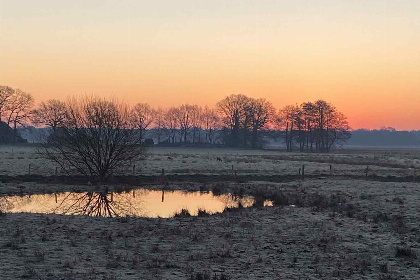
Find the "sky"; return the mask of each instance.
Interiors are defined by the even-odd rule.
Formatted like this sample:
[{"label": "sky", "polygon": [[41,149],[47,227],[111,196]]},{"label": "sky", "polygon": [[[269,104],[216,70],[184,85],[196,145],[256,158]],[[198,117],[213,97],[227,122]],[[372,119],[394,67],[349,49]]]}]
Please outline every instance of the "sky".
[{"label": "sky", "polygon": [[31,93],[37,102],[85,94],[112,97],[131,103],[145,102],[157,107],[177,106],[184,103],[213,106],[227,95],[240,93],[252,97],[269,99],[276,108],[321,99],[330,102],[346,115],[352,128],[378,128],[384,126],[405,130],[420,129],[420,0],[293,0],[166,0],[140,1],[116,0],[63,1],[57,0],[0,0],[0,85],[7,85]]}]

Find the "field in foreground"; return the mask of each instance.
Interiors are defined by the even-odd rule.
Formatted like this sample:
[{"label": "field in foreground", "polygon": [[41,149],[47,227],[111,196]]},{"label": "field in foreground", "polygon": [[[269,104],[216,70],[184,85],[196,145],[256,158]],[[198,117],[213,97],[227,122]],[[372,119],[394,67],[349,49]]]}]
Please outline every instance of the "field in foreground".
[{"label": "field in foreground", "polygon": [[[419,165],[419,151],[405,151],[346,152],[328,155],[289,154],[277,152],[212,149],[151,149],[146,160],[137,164],[142,168],[139,172],[148,175],[158,174],[162,167],[170,174],[229,174],[232,165],[239,171],[237,180],[204,183],[190,182],[167,183],[164,188],[194,190],[219,188],[223,192],[242,193],[273,200],[275,206],[231,210],[210,216],[161,219],[127,217],[109,218],[20,213],[8,213],[0,215],[0,275],[5,279],[245,279],[417,279],[420,266],[420,222],[418,218],[420,199],[420,184],[413,182],[386,182],[373,179],[366,180],[364,173],[366,166],[378,176],[410,176]],[[31,147],[9,149],[0,149],[0,175],[19,176],[22,168],[30,163],[36,166],[39,159]],[[71,190],[88,191],[91,186],[29,182],[0,182],[0,193],[4,195],[21,192],[30,193],[46,193]],[[241,176],[268,173],[296,174],[302,164],[307,165],[308,174],[316,175],[302,181],[297,177],[286,182],[253,181],[249,179],[240,180]],[[40,163],[38,172],[47,176],[55,167]],[[157,182],[143,187],[159,189],[164,187]],[[328,174],[331,163],[339,176]],[[224,162],[215,161],[220,156]]]}]

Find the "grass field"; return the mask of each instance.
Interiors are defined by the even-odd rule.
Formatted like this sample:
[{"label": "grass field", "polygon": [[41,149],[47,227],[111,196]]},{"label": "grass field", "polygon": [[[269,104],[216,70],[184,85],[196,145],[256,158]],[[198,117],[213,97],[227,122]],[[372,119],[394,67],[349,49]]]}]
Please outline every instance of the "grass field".
[{"label": "grass field", "polygon": [[[136,188],[196,191],[215,190],[219,192],[254,196],[256,201],[271,200],[275,206],[263,207],[257,202],[254,207],[227,210],[219,214],[165,219],[128,217],[113,218],[0,212],[0,279],[270,279],[417,279],[420,266],[420,222],[418,218],[420,199],[420,150],[340,150],[330,154],[287,153],[279,151],[179,148],[151,148],[144,159],[135,164],[134,179],[148,178],[146,182],[131,180],[124,184],[110,183],[107,187],[111,190],[126,191]],[[0,146],[0,207],[7,205],[7,195],[63,192],[68,191],[88,192],[103,187],[74,182],[43,180],[43,177],[54,176],[56,166],[42,158],[32,146]],[[119,171],[118,176],[133,176],[133,168]],[[299,175],[299,168],[305,167],[305,180]],[[163,180],[160,175],[163,168],[167,176]],[[39,177],[27,176],[31,165],[31,174]]]}]

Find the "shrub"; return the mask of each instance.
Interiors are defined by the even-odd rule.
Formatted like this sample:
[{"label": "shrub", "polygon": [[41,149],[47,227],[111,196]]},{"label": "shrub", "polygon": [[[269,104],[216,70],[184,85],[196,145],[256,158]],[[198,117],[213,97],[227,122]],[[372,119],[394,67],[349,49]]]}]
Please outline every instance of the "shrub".
[{"label": "shrub", "polygon": [[192,217],[191,216],[191,215],[188,210],[189,209],[182,208],[184,209],[182,209],[178,212],[175,213],[173,217],[176,218]]},{"label": "shrub", "polygon": [[205,217],[210,215],[212,214],[208,213],[205,209],[200,209],[202,208],[198,209],[198,217]]}]

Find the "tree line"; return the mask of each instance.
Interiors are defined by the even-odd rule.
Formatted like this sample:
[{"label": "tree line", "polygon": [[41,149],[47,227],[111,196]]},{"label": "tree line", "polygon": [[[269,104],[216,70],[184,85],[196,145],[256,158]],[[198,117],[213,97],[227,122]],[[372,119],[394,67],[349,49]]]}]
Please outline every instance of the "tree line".
[{"label": "tree line", "polygon": [[[214,108],[188,104],[184,104],[167,108],[154,108],[146,103],[139,103],[133,106],[126,105],[126,124],[135,131],[140,144],[147,138],[153,137],[160,143],[170,145],[183,144],[198,145],[202,144],[213,145],[217,144],[233,147],[248,147],[257,148],[262,146],[267,139],[282,141],[286,146],[288,151],[329,152],[334,146],[343,144],[351,137],[350,130],[346,117],[331,104],[325,101],[306,102],[299,105],[288,105],[276,110],[271,102],[263,98],[252,98],[242,94],[232,94],[219,101]],[[65,101],[53,99],[41,103],[35,108],[33,98],[30,94],[4,86],[0,86],[0,118],[16,131],[16,127],[31,124],[42,127],[49,127],[54,134],[58,129],[67,126],[69,118],[73,113],[71,109],[78,101],[74,99]],[[112,99],[111,103],[120,104]]]}]

